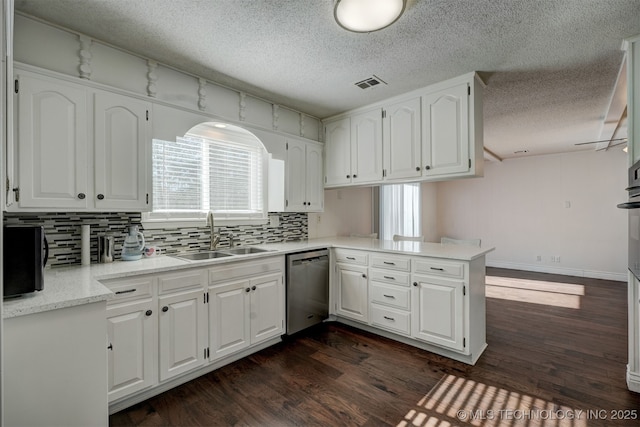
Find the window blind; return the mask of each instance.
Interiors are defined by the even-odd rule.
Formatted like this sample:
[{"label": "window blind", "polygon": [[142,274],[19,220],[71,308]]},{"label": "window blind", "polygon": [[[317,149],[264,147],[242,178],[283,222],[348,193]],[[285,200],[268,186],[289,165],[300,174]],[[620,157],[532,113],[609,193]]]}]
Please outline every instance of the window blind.
[{"label": "window blind", "polygon": [[217,218],[262,218],[266,216],[264,196],[264,149],[258,140],[255,144],[241,142],[221,141],[212,139],[187,136],[173,141],[153,140],[152,156],[153,168],[153,212],[178,216],[213,211]]}]

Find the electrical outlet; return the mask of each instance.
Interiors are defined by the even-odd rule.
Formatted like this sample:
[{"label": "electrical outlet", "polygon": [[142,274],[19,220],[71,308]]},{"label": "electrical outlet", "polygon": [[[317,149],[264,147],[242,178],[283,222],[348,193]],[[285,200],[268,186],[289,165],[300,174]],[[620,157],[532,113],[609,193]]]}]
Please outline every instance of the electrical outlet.
[{"label": "electrical outlet", "polygon": [[317,216],[317,224],[320,224],[321,222],[321,216],[319,213]]},{"label": "electrical outlet", "polygon": [[560,256],[556,256],[555,258],[555,262],[558,263],[562,262],[561,261],[561,260]]}]

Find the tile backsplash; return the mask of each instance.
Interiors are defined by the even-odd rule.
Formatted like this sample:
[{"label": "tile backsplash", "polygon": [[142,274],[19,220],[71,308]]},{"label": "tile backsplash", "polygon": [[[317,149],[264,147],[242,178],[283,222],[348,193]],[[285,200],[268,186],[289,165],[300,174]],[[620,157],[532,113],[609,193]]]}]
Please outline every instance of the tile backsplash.
[{"label": "tile backsplash", "polygon": [[[128,224],[141,224],[141,213],[8,213],[4,212],[4,225],[43,225],[49,244],[49,266],[56,267],[81,264],[81,225],[89,224],[91,228],[91,263],[97,262],[97,235],[102,233],[111,234],[115,237],[115,258],[119,259]],[[274,227],[267,225],[216,226],[214,230],[222,236],[218,247],[228,247],[230,243],[230,236],[233,235],[237,243],[246,245],[299,240],[308,238],[308,217],[306,213],[269,213],[278,217],[279,225]],[[162,254],[171,254],[208,249],[209,241],[209,228],[203,224],[202,226],[144,230],[141,225],[140,230],[145,235],[146,246],[156,246]]]}]

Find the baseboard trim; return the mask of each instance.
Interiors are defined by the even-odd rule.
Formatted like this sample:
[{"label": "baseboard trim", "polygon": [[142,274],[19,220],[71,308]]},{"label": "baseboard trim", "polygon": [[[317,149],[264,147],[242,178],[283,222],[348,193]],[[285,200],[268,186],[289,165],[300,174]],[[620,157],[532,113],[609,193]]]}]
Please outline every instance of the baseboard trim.
[{"label": "baseboard trim", "polygon": [[640,373],[636,372],[631,372],[627,366],[627,373],[626,377],[628,389],[634,392],[639,393],[640,393]]},{"label": "baseboard trim", "polygon": [[579,277],[583,277],[608,280],[618,281],[626,283],[628,278],[627,272],[621,273],[579,269],[560,267],[554,267],[546,265],[542,265],[519,263],[504,261],[488,260],[487,258],[486,263],[486,267],[491,267],[511,269],[538,272],[555,274]]}]

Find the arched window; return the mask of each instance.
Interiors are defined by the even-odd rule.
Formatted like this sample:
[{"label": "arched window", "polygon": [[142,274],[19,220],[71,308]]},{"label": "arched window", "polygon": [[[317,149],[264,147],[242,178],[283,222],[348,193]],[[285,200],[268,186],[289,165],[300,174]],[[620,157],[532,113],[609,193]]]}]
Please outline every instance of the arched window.
[{"label": "arched window", "polygon": [[250,132],[237,126],[214,122],[206,122],[193,127],[183,137],[179,137],[174,141],[152,140],[152,211],[148,218],[151,222],[181,222],[204,219],[209,211],[213,212],[217,222],[230,222],[235,224],[267,222],[267,175],[268,155],[261,141]]}]

